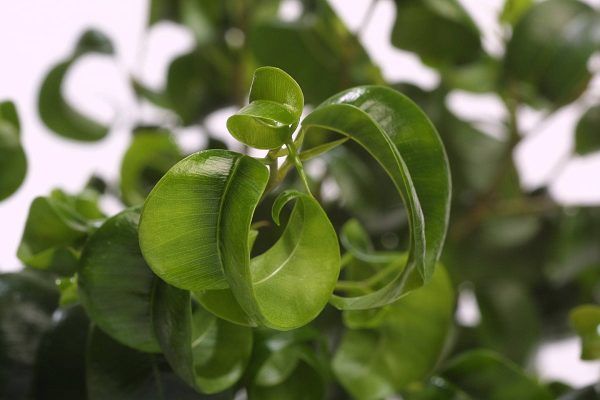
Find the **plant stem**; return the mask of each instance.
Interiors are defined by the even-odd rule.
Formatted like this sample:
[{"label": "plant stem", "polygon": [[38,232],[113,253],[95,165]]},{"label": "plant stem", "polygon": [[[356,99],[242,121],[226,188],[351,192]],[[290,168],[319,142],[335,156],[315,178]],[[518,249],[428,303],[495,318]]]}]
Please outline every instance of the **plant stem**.
[{"label": "plant stem", "polygon": [[290,138],[286,144],[289,152],[289,156],[297,170],[303,184],[308,194],[313,197],[311,192],[305,172],[302,164],[298,156],[298,152],[294,143]]}]

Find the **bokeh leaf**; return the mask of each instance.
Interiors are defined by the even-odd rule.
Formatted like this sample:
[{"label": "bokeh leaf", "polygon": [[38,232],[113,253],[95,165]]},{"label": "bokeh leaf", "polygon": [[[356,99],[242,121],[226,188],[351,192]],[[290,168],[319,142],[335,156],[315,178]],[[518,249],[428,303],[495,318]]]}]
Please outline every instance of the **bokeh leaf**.
[{"label": "bokeh leaf", "polygon": [[576,127],[575,134],[575,152],[580,155],[586,155],[595,152],[600,151],[600,105],[596,105],[596,106],[589,108],[580,119]]},{"label": "bokeh leaf", "polygon": [[82,114],[66,101],[62,93],[63,83],[70,68],[80,57],[90,53],[95,53],[108,55],[113,54],[114,50],[110,41],[103,33],[95,30],[87,30],[80,38],[72,55],[66,60],[53,67],[46,76],[41,86],[38,101],[38,106],[40,117],[46,126],[55,133],[66,138],[82,141],[98,141],[105,137],[109,130],[106,126]]},{"label": "bokeh leaf", "polygon": [[594,305],[581,305],[570,312],[570,323],[581,338],[582,343],[581,352],[581,359],[586,360],[591,360],[600,359],[600,306]]},{"label": "bokeh leaf", "polygon": [[25,178],[27,170],[27,161],[25,153],[21,145],[20,134],[20,124],[16,108],[13,102],[9,101],[0,102],[0,201],[12,195],[21,185]]}]

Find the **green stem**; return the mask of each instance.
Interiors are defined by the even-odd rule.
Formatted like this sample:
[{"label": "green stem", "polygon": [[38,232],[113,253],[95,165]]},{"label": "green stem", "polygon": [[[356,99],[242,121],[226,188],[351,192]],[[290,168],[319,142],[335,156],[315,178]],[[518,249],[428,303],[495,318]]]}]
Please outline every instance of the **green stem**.
[{"label": "green stem", "polygon": [[303,166],[298,156],[298,152],[294,143],[291,139],[285,144],[289,152],[289,156],[297,170],[303,184],[308,194],[312,197],[312,194],[309,186],[307,177],[304,170]]}]

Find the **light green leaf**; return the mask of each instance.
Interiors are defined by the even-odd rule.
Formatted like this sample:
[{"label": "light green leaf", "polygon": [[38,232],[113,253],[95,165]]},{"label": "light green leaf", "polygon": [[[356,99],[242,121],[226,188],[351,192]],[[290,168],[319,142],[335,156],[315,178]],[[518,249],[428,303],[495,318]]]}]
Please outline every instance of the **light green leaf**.
[{"label": "light green leaf", "polygon": [[577,333],[581,338],[582,343],[581,352],[581,360],[593,360],[600,359],[600,306],[596,305],[582,305],[571,311],[569,318],[571,324]]},{"label": "light green leaf", "polygon": [[302,91],[294,79],[285,72],[277,68],[271,67],[263,67],[256,70],[250,91],[249,104],[227,120],[227,127],[231,134],[241,142],[249,146],[260,149],[277,149],[290,140],[292,134],[297,126],[302,113],[304,102]]},{"label": "light green leaf", "polygon": [[108,127],[92,119],[85,116],[67,103],[62,93],[63,82],[71,66],[81,57],[89,53],[110,54],[115,53],[110,40],[99,31],[88,30],[81,37],[72,55],[65,61],[60,63],[52,68],[43,81],[38,98],[38,106],[41,119],[48,128],[63,137],[81,141],[98,141],[105,137],[108,132]]},{"label": "light green leaf", "polygon": [[475,399],[497,400],[514,399],[543,400],[550,400],[554,398],[546,388],[530,377],[516,365],[493,352],[484,350],[475,350],[460,355],[449,362],[442,371],[441,376],[464,393]]},{"label": "light green leaf", "polygon": [[389,88],[374,86],[364,86],[345,91],[324,102],[303,120],[302,125],[308,136],[312,127],[332,130],[352,139],[369,152],[390,177],[407,209],[410,227],[410,246],[407,266],[379,290],[362,296],[345,298],[337,296],[332,297],[332,304],[341,309],[363,309],[381,306],[395,301],[409,290],[429,281],[442,248],[448,223],[450,196],[450,181],[447,157],[437,132],[423,112],[410,100],[401,94]]},{"label": "light green leaf", "polygon": [[153,314],[154,328],[163,353],[175,372],[186,382],[197,390],[204,393],[217,393],[235,384],[243,374],[252,350],[252,331],[248,328],[232,324],[216,317],[200,307],[196,307],[193,313],[190,293],[160,282],[156,289]]},{"label": "light green leaf", "polygon": [[25,153],[20,142],[20,124],[16,108],[12,101],[0,102],[0,201],[6,199],[16,191],[24,181],[27,170],[27,161]]},{"label": "light green leaf", "polygon": [[139,209],[128,209],[110,218],[88,239],[81,256],[78,283],[81,301],[91,318],[102,330],[121,343],[144,352],[159,352],[160,349],[152,328],[152,305],[157,278],[152,272],[142,256],[138,242],[138,233]]},{"label": "light green leaf", "polygon": [[589,6],[579,1],[550,0],[535,4],[516,24],[513,35],[507,46],[504,69],[505,78],[518,98],[535,105],[558,107],[573,101],[584,91],[591,77],[587,67],[588,59],[600,45],[600,36],[594,32],[600,24],[600,14]]},{"label": "light green leaf", "polygon": [[479,30],[457,0],[396,0],[396,18],[392,32],[392,44],[399,48],[416,53],[426,64],[442,69],[451,66],[466,64],[477,60],[483,53],[481,46]]},{"label": "light green leaf", "polygon": [[599,151],[600,151],[600,105],[593,106],[585,112],[577,124],[575,132],[575,152],[580,155],[585,155]]},{"label": "light green leaf", "polygon": [[[285,194],[274,207],[275,215],[288,200],[296,199],[295,205],[283,235],[271,249],[251,260],[249,253],[249,234],[252,216],[267,183],[268,172],[265,166],[255,159],[232,152],[220,150],[208,150],[191,155],[174,166],[159,182],[146,200],[140,224],[140,245],[145,258],[156,274],[168,283],[180,288],[194,291],[200,302],[221,317],[231,321],[269,326],[275,329],[292,329],[308,323],[318,315],[329,299],[339,272],[339,251],[336,234],[325,213],[313,198],[299,193]],[[232,289],[212,293],[206,292],[216,289]],[[205,294],[214,300],[205,302]],[[298,285],[299,280],[307,284]]]},{"label": "light green leaf", "polygon": [[181,152],[170,133],[165,130],[149,128],[139,128],[134,133],[133,139],[121,162],[121,195],[125,203],[129,205],[135,205],[142,204],[147,195],[156,183],[167,171],[171,167],[182,158]]},{"label": "light green leaf", "polygon": [[[357,399],[381,399],[396,393],[411,383],[423,380],[432,370],[442,356],[444,348],[453,319],[454,301],[454,292],[447,274],[443,266],[438,266],[432,280],[425,286],[414,291],[386,308],[375,329],[350,330],[345,333],[333,359],[333,369],[340,383]],[[345,318],[365,311],[344,311]]]},{"label": "light green leaf", "polygon": [[500,15],[500,21],[513,25],[517,22],[526,11],[534,4],[534,0],[505,0],[504,7]]}]

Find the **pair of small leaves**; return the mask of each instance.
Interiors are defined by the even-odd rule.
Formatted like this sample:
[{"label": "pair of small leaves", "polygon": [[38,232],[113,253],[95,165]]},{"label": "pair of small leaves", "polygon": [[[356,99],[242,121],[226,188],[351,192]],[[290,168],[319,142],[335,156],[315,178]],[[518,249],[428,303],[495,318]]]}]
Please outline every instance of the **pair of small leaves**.
[{"label": "pair of small leaves", "polygon": [[27,170],[27,161],[26,156],[21,144],[19,119],[15,105],[11,101],[0,102],[0,201],[4,200],[15,192],[24,181]]},{"label": "pair of small leaves", "polygon": [[273,205],[273,218],[277,224],[283,205],[296,198],[296,203],[282,237],[273,247],[263,254],[250,260],[249,234],[253,214],[268,181],[268,169],[260,162],[250,157],[224,150],[208,150],[191,155],[174,166],[159,182],[146,201],[140,224],[140,244],[144,257],[157,275],[172,285],[195,292],[200,302],[218,316],[237,323],[268,326],[277,329],[291,329],[304,325],[316,317],[326,304],[331,294],[339,272],[339,250],[335,233],[325,213],[313,198],[297,192],[284,192]]},{"label": "pair of small leaves", "polygon": [[91,53],[110,55],[114,53],[112,42],[102,33],[95,30],[87,30],[80,38],[71,56],[51,69],[43,81],[39,94],[38,105],[40,117],[46,126],[54,132],[63,137],[75,140],[92,142],[103,139],[109,131],[108,127],[82,114],[70,105],[65,99],[62,92],[65,78],[71,66],[81,57]]},{"label": "pair of small leaves", "polygon": [[195,390],[205,393],[217,393],[231,386],[241,377],[252,348],[252,334],[249,328],[237,326],[217,318],[200,307],[194,307],[189,292],[169,286],[155,276],[143,259],[138,243],[138,233],[139,209],[128,209],[107,220],[89,240],[82,255],[79,279],[80,298],[91,318],[100,328],[118,342],[139,351],[153,353],[162,352],[175,372]]}]

